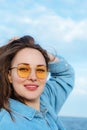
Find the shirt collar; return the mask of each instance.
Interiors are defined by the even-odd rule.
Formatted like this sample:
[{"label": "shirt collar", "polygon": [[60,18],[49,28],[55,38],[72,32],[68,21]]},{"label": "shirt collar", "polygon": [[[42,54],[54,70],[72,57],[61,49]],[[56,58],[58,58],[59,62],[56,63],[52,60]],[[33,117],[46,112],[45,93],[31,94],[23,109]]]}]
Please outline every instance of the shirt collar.
[{"label": "shirt collar", "polygon": [[17,100],[11,99],[9,100],[10,104],[10,110],[11,108],[12,112],[17,113],[22,116],[28,118],[30,120],[32,120],[35,115],[36,111],[36,110],[24,104]]},{"label": "shirt collar", "polygon": [[33,116],[40,116],[40,113],[43,113],[41,114],[45,116],[48,110],[47,109],[45,105],[45,103],[44,105],[41,101],[40,104],[41,109],[40,107],[41,111],[41,112],[38,111],[31,107],[24,104],[17,100],[11,99],[9,100],[10,104],[10,108],[14,113],[18,113],[17,114],[29,119],[30,120],[31,120],[35,117]]}]

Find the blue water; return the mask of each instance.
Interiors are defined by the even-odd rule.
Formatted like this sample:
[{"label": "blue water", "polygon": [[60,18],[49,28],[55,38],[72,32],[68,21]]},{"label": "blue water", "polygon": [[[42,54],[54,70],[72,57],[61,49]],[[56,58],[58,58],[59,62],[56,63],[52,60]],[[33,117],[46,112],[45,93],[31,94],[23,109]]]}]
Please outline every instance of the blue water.
[{"label": "blue water", "polygon": [[87,130],[87,118],[83,118],[82,116],[82,118],[78,117],[60,117],[60,119],[61,119],[64,126],[65,126],[66,130]]}]

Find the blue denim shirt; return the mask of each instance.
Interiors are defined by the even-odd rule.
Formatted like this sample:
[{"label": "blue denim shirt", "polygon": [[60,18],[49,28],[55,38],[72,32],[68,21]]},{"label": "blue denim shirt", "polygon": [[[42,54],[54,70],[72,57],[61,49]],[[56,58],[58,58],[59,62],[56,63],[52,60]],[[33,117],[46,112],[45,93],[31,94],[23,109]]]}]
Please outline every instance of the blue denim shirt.
[{"label": "blue denim shirt", "polygon": [[10,114],[4,109],[3,108],[0,112],[0,130],[65,130],[62,125],[58,117],[58,114],[62,106],[67,98],[73,87],[74,83],[74,73],[72,68],[63,58],[59,58],[61,59],[57,62],[49,64],[50,76],[49,80],[47,80],[47,82],[43,92],[40,98],[40,111],[38,111],[18,101],[13,99],[9,99],[10,106],[9,106],[12,111],[13,121],[11,118]]}]

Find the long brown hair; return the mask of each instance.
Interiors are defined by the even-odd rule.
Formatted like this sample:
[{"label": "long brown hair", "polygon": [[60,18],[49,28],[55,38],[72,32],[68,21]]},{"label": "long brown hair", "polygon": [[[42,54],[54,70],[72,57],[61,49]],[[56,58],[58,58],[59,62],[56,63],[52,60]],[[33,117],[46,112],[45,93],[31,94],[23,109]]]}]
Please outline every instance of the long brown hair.
[{"label": "long brown hair", "polygon": [[18,51],[19,51],[24,48],[33,48],[39,50],[41,52],[45,59],[47,67],[48,68],[49,57],[48,56],[47,51],[43,49],[40,45],[35,43],[35,41],[33,37],[27,35],[17,39],[13,39],[11,40],[5,45],[1,47],[0,48],[0,109],[3,108],[7,110],[9,112],[10,112],[9,103],[9,98],[11,98],[22,101],[24,100],[16,94],[14,94],[14,91],[12,85],[9,81],[8,76],[9,70],[11,66],[11,62],[14,57]]}]

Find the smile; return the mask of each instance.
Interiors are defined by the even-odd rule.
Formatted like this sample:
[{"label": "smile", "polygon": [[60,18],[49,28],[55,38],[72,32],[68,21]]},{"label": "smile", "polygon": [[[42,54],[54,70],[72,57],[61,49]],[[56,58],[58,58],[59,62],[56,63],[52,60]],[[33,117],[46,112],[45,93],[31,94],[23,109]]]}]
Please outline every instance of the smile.
[{"label": "smile", "polygon": [[39,86],[35,84],[27,84],[23,86],[28,90],[33,91],[37,90],[37,89]]}]

